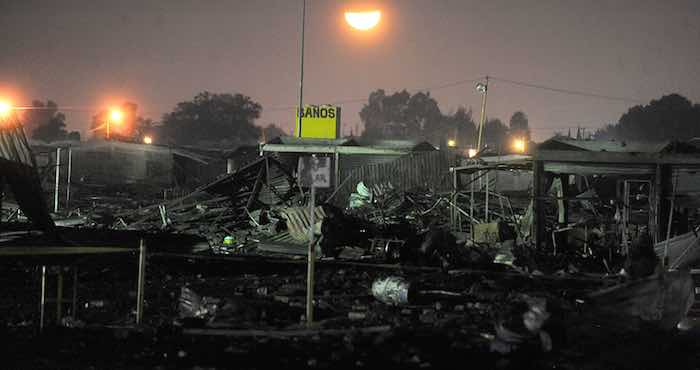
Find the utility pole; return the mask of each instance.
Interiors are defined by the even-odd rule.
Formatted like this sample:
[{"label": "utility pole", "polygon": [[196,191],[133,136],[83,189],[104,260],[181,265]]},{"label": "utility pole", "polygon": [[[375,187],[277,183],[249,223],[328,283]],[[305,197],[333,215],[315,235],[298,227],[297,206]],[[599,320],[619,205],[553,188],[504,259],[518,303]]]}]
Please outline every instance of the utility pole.
[{"label": "utility pole", "polygon": [[486,105],[487,100],[488,88],[489,77],[487,75],[485,84],[479,82],[476,87],[478,92],[482,92],[482,99],[480,119],[477,144],[477,152],[481,151],[482,147],[482,141],[485,117]]},{"label": "utility pole", "polygon": [[305,30],[305,22],[306,4],[306,0],[303,0],[302,15],[301,33],[300,54],[300,81],[299,94],[298,119],[299,120],[297,133],[300,138],[301,136],[302,129],[303,109],[303,92],[304,70],[304,52]]}]

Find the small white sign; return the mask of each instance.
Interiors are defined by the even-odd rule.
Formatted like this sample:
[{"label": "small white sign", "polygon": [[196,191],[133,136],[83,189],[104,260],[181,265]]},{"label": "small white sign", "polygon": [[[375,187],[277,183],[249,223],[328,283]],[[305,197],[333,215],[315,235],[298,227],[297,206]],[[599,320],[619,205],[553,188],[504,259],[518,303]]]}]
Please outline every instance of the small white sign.
[{"label": "small white sign", "polygon": [[322,157],[312,156],[310,157],[299,157],[298,172],[299,180],[302,186],[312,186],[316,188],[327,188],[331,186],[331,157]]}]

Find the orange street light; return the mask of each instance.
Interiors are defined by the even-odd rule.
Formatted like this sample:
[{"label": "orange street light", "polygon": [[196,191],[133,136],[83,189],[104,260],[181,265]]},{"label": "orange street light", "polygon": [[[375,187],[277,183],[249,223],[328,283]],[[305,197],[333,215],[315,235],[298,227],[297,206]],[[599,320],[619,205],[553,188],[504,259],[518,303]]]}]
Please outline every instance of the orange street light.
[{"label": "orange street light", "polygon": [[526,148],[526,144],[524,139],[520,138],[516,138],[513,142],[513,148],[516,152],[520,153],[524,153]]},{"label": "orange street light", "polygon": [[121,122],[123,119],[123,112],[120,110],[116,109],[112,109],[110,112],[110,120],[115,123],[121,123]]},{"label": "orange street light", "polygon": [[123,117],[124,115],[122,111],[116,108],[114,108],[110,110],[108,119],[106,121],[106,129],[107,131],[106,136],[108,140],[109,140],[111,136],[111,132],[110,127],[111,123],[119,124],[123,121]]},{"label": "orange street light", "polygon": [[366,31],[371,29],[375,27],[379,22],[381,18],[381,10],[374,10],[372,11],[355,12],[349,11],[345,12],[344,14],[346,22],[352,27],[358,30],[362,31]]},{"label": "orange street light", "polygon": [[9,102],[5,101],[0,101],[0,118],[7,118],[10,114],[12,110],[12,106]]}]

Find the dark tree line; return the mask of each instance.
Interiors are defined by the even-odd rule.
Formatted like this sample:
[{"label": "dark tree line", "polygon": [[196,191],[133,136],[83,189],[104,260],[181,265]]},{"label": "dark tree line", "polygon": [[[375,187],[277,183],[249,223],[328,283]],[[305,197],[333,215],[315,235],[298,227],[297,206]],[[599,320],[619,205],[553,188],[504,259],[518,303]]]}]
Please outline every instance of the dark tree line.
[{"label": "dark tree line", "polygon": [[596,132],[595,137],[599,139],[613,139],[633,141],[656,142],[670,140],[688,140],[700,136],[700,104],[694,104],[686,98],[678,94],[671,94],[652,101],[648,104],[634,106],[621,116],[618,123],[608,125]]},{"label": "dark tree line", "polygon": [[61,113],[57,104],[53,101],[49,100],[45,103],[38,100],[33,100],[31,107],[24,114],[24,125],[25,131],[29,134],[32,139],[48,142],[64,140],[80,140],[80,133],[76,131],[70,132],[66,131],[66,118],[65,114]]},{"label": "dark tree line", "polygon": [[[366,128],[361,137],[372,140],[390,139],[423,140],[442,146],[449,140],[455,140],[457,145],[461,147],[476,146],[478,131],[478,123],[474,121],[472,110],[461,107],[456,112],[446,114],[442,113],[436,100],[427,93],[420,92],[412,94],[405,90],[399,91],[388,95],[384,90],[380,89],[371,93],[366,103],[360,113],[360,117]],[[530,134],[527,116],[519,110],[511,117],[510,126],[506,126],[502,121],[496,118],[486,120],[483,132],[483,142],[490,146],[501,148],[505,147],[509,138],[515,136],[529,140]]]}]

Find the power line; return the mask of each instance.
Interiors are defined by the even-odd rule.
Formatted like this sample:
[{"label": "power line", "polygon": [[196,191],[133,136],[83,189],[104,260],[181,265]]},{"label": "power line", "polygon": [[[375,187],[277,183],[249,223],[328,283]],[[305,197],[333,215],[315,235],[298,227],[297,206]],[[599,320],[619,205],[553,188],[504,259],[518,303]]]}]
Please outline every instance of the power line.
[{"label": "power line", "polygon": [[[472,83],[483,80],[485,77],[478,77],[480,78],[467,79],[455,81],[447,83],[420,88],[406,89],[407,90],[420,91],[424,91],[428,92],[443,89],[460,85],[468,83]],[[333,101],[329,102],[328,104],[336,105],[345,104],[363,103],[368,101],[368,97],[363,98],[356,98]],[[272,111],[293,110],[297,108],[297,106],[280,106],[276,107],[272,106],[274,107],[263,109],[268,112]]]},{"label": "power line", "polygon": [[637,99],[614,96],[605,95],[581,91],[552,87],[536,84],[513,80],[497,77],[489,76],[490,79],[515,85],[525,87],[538,89],[565,94],[582,96],[601,99],[615,101],[638,103],[645,103],[644,101]]}]

